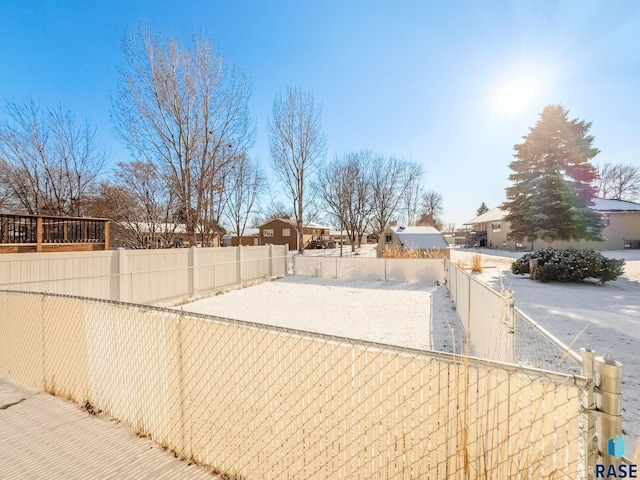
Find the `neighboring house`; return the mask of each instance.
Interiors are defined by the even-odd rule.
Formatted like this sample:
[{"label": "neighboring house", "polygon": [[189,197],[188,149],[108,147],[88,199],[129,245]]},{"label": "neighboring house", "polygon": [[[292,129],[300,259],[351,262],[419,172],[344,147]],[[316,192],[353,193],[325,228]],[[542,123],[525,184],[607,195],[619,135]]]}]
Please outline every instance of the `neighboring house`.
[{"label": "neighboring house", "polygon": [[223,245],[226,246],[256,246],[260,245],[260,228],[245,228],[242,236],[240,238],[235,231],[234,233],[228,234],[223,237]]},{"label": "neighboring house", "polygon": [[436,229],[432,227],[420,226],[412,226],[408,227],[397,226],[393,227],[387,227],[380,236],[377,247],[377,256],[381,257],[385,250],[391,250],[395,249],[404,250],[410,250],[414,249],[421,250],[437,251],[443,254],[448,259],[450,255],[449,246],[443,235]]},{"label": "neighboring house", "polygon": [[[593,209],[601,214],[605,224],[602,234],[605,240],[601,242],[587,241],[554,241],[552,245],[555,248],[564,248],[573,247],[583,249],[610,250],[621,250],[627,248],[640,249],[640,204],[626,201],[595,198]],[[508,240],[507,236],[510,231],[510,223],[503,220],[507,212],[499,208],[495,208],[465,223],[474,228],[467,246],[484,246],[492,248],[503,248],[511,250],[520,249],[528,249],[539,250],[547,247],[546,241],[538,240],[533,243],[521,244]]]},{"label": "neighboring house", "polygon": [[[330,230],[329,235],[330,239],[332,240],[339,246],[341,240],[343,243],[343,245],[351,245],[351,239],[345,229],[341,232],[336,230]],[[363,233],[360,238],[360,243],[361,245],[369,243],[378,243],[376,242],[370,242],[369,239],[373,234]],[[358,243],[356,238],[355,245],[359,244]]]},{"label": "neighboring house", "polygon": [[[269,244],[280,245],[289,244],[289,250],[298,250],[298,234],[295,221],[290,219],[277,218],[269,221],[259,227],[260,234],[259,235],[261,245]],[[307,222],[303,228],[303,246],[305,249],[312,240],[329,238],[330,228],[311,222]]]},{"label": "neighboring house", "polygon": [[[132,246],[135,248],[169,248],[190,247],[190,236],[186,229],[186,224],[172,223],[121,222],[117,225],[121,228],[121,239],[114,235],[114,241],[111,243],[115,246]],[[221,239],[225,232],[223,228],[218,227],[209,232],[204,240],[208,242],[210,247],[217,247],[221,245]],[[196,246],[202,246],[204,236],[201,228],[196,228],[195,236],[196,242]]]}]

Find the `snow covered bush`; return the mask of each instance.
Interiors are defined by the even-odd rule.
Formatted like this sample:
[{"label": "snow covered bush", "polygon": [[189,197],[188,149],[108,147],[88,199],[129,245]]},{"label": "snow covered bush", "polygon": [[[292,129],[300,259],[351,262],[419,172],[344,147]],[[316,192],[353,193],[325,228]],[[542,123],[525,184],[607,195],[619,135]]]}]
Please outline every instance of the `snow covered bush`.
[{"label": "snow covered bush", "polygon": [[617,279],[624,271],[624,260],[608,259],[600,253],[593,250],[579,250],[571,248],[568,249],[545,249],[525,255],[513,263],[511,269],[514,274],[530,274],[530,260],[537,259],[538,263],[537,276],[539,281],[544,282],[558,281],[563,282],[580,282],[587,278],[599,279],[602,283]]}]

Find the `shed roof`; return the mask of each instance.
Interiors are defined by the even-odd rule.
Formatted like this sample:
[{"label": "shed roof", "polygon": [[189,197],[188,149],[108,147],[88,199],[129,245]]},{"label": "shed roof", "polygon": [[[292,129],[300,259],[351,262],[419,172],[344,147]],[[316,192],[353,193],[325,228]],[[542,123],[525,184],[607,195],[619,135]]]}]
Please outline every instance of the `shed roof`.
[{"label": "shed roof", "polygon": [[448,248],[449,246],[443,235],[436,229],[432,227],[414,226],[408,227],[391,227],[391,230],[396,233],[404,248],[409,249],[439,249]]}]

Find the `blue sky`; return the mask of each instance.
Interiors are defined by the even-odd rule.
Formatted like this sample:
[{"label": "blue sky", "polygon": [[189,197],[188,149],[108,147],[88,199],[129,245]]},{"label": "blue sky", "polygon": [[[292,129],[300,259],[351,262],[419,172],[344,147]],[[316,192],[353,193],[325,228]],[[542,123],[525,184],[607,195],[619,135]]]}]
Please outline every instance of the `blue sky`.
[{"label": "blue sky", "polygon": [[126,30],[143,21],[156,33],[172,35],[189,44],[194,33],[207,33],[229,62],[245,71],[253,81],[252,113],[257,121],[257,139],[252,153],[268,170],[269,158],[266,124],[275,94],[290,84],[311,90],[323,107],[323,124],[329,140],[328,156],[365,148],[418,161],[425,166],[425,188],[443,193],[446,222],[462,223],[472,218],[483,200],[490,208],[503,202],[513,147],[528,131],[545,105],[558,102],[570,110],[570,116],[593,122],[591,131],[601,152],[595,161],[640,165],[640,2],[611,0],[543,1],[312,1],[209,1],[173,2],[0,0],[0,101],[32,98],[46,105],[64,105],[92,123],[113,155],[114,162],[127,160],[128,153],[113,137],[109,118],[110,98],[117,88],[117,67],[125,65],[120,43]]}]

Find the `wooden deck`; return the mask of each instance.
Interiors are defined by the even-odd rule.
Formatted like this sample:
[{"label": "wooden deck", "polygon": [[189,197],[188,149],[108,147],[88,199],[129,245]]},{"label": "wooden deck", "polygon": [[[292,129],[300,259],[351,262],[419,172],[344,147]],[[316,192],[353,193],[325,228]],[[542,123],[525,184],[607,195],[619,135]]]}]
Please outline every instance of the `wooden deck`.
[{"label": "wooden deck", "polygon": [[109,220],[105,219],[28,215],[0,214],[0,253],[56,252],[109,250]]}]

